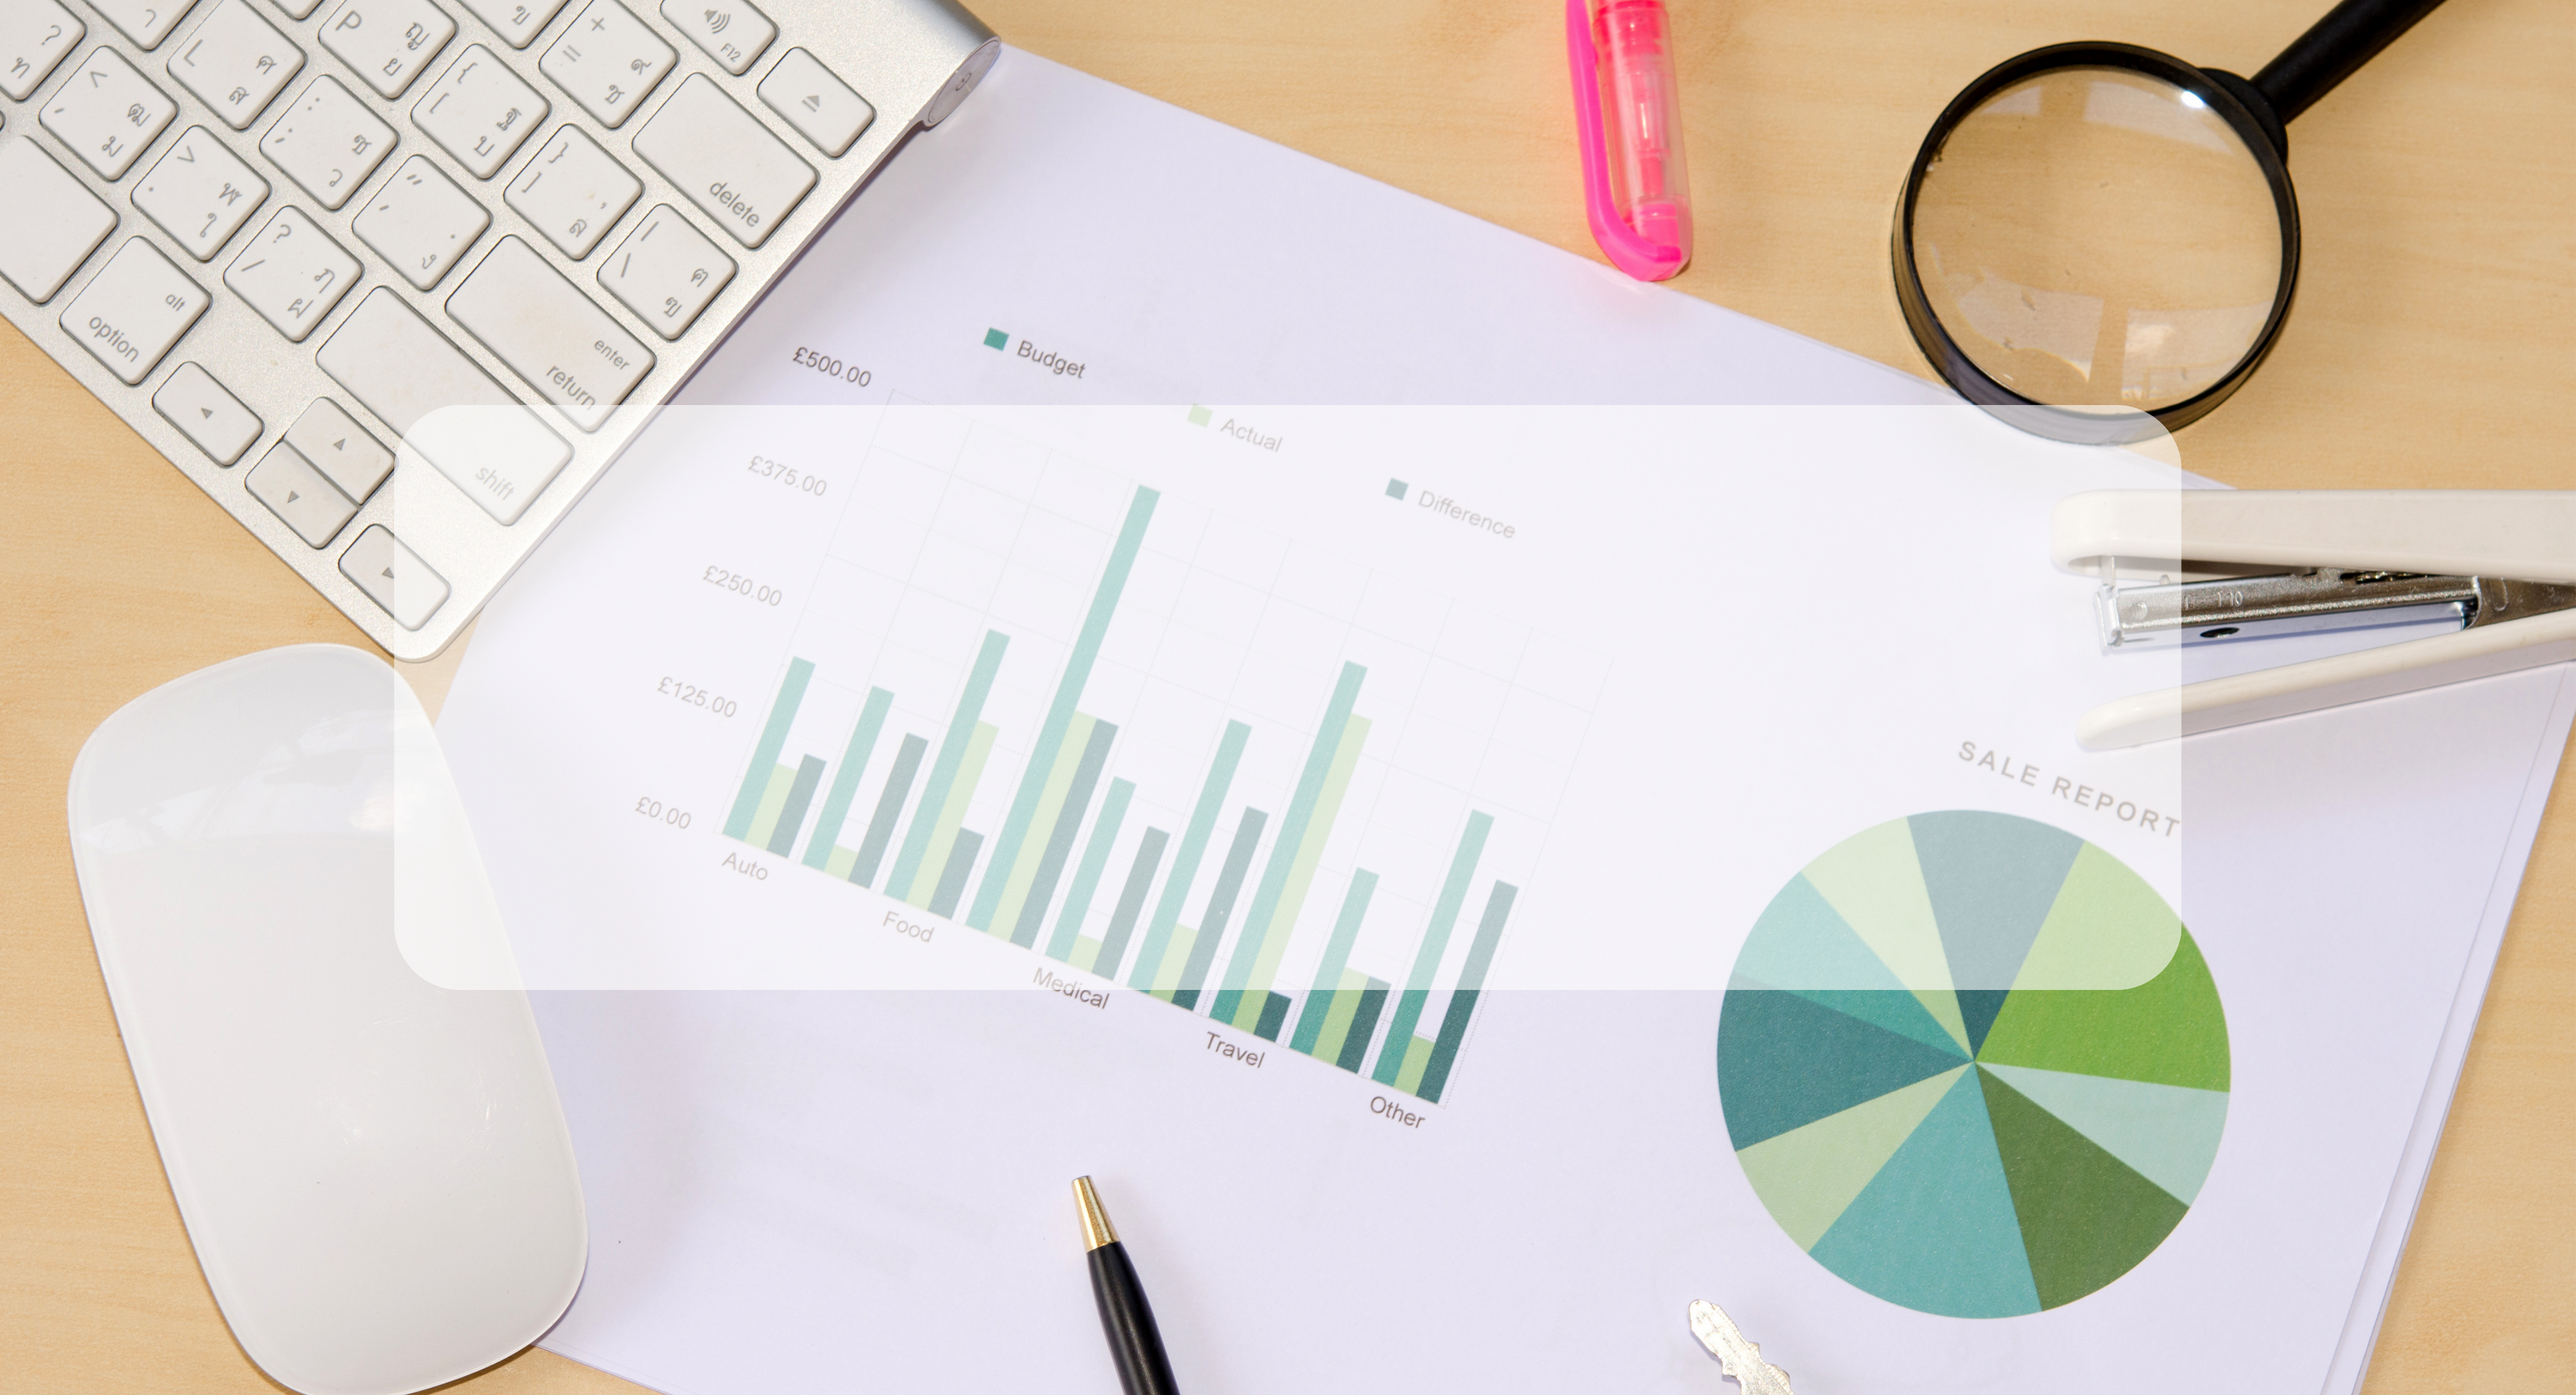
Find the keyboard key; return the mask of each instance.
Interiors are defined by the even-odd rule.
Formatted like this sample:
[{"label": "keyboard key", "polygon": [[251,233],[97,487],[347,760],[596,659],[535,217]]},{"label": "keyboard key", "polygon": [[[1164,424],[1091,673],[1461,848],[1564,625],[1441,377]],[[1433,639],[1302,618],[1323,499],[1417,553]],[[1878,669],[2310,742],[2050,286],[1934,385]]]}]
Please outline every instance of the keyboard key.
[{"label": "keyboard key", "polygon": [[488,212],[424,157],[411,156],[352,223],[356,234],[416,288],[429,291],[492,221]]},{"label": "keyboard key", "polygon": [[524,49],[560,11],[567,0],[461,0],[465,7],[488,25],[513,49]]},{"label": "keyboard key", "polygon": [[[381,286],[372,292],[321,347],[316,359],[322,368],[503,525],[514,523],[571,457],[571,448],[392,291]],[[474,411],[440,411],[452,407],[480,408]]]},{"label": "keyboard key", "polygon": [[17,216],[0,217],[0,276],[35,303],[46,303],[116,226],[118,215],[26,136],[0,136],[0,207],[16,212]]},{"label": "keyboard key", "polygon": [[284,207],[252,238],[224,274],[224,282],[292,342],[301,342],[356,283],[362,266],[297,207]]},{"label": "keyboard key", "polygon": [[616,0],[592,0],[539,62],[540,69],[603,125],[613,129],[621,125],[673,66],[677,52]]},{"label": "keyboard key", "polygon": [[535,156],[505,193],[505,201],[565,254],[577,260],[587,255],[641,193],[642,183],[577,128],[567,125]]},{"label": "keyboard key", "polygon": [[167,66],[172,77],[206,103],[233,131],[244,130],[303,66],[304,54],[251,9],[246,0],[224,0],[174,53]]},{"label": "keyboard key", "polygon": [[282,441],[272,447],[244,478],[247,489],[307,543],[317,549],[326,545],[354,515],[358,506],[347,498],[291,446]]},{"label": "keyboard key", "polygon": [[480,44],[470,46],[413,108],[412,119],[478,179],[490,179],[549,113],[550,103]]},{"label": "keyboard key", "polygon": [[336,80],[327,76],[318,77],[262,138],[258,148],[327,210],[340,209],[397,143],[395,132]]},{"label": "keyboard key", "polygon": [[814,170],[703,74],[692,74],[634,138],[636,152],[677,186],[706,214],[747,247],[758,248],[817,181]]},{"label": "keyboard key", "polygon": [[45,108],[39,120],[104,179],[118,180],[175,116],[177,105],[112,49],[101,47],[65,82]]},{"label": "keyboard key", "polygon": [[195,362],[181,364],[153,396],[153,407],[220,466],[232,466],[264,428],[260,419]]},{"label": "keyboard key", "polygon": [[839,157],[874,119],[874,107],[844,83],[806,49],[790,49],[757,88],[761,100],[827,156]]},{"label": "keyboard key", "polygon": [[196,0],[91,0],[92,5],[141,49],[150,50],[163,40],[191,9]]},{"label": "keyboard key", "polygon": [[139,384],[209,305],[211,298],[144,238],[131,238],[64,309],[59,322],[124,384]]},{"label": "keyboard key", "polygon": [[455,21],[426,0],[344,0],[323,19],[319,32],[321,43],[344,61],[382,98],[397,99],[457,31]]},{"label": "keyboard key", "polygon": [[408,630],[418,630],[450,595],[449,584],[381,525],[372,525],[360,534],[339,560],[339,570]]},{"label": "keyboard key", "polygon": [[597,273],[600,284],[666,340],[677,339],[736,272],[733,261],[668,204],[655,206]]},{"label": "keyboard key", "polygon": [[655,363],[655,356],[516,236],[503,239],[446,302],[449,314],[585,431],[596,430]]},{"label": "keyboard key", "polygon": [[309,405],[282,437],[353,502],[363,504],[393,469],[395,455],[362,428],[345,410],[329,398],[319,398]]},{"label": "keyboard key", "polygon": [[776,36],[777,28],[762,12],[738,0],[662,0],[660,10],[664,20],[680,30],[732,75],[742,76]]},{"label": "keyboard key", "polygon": [[135,188],[132,201],[199,262],[210,260],[267,198],[269,183],[201,126],[193,126],[178,139]]},{"label": "keyboard key", "polygon": [[86,24],[53,0],[0,0],[0,95],[23,102],[85,36]]},{"label": "keyboard key", "polygon": [[290,17],[299,20],[306,19],[318,6],[321,0],[273,0],[279,9]]}]

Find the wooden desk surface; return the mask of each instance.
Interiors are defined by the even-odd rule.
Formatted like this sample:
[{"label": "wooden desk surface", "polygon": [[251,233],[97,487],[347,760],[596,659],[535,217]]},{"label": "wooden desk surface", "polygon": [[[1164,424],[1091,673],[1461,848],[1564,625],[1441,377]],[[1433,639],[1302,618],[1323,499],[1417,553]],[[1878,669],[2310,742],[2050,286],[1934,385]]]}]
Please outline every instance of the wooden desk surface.
[{"label": "wooden desk surface", "polygon": [[[363,638],[23,339],[0,328],[0,809],[0,1349],[13,1390],[272,1392],[230,1339],[205,1289],[161,1175],[101,986],[71,870],[61,804],[73,753],[97,721],[146,688],[227,657],[288,642]],[[2290,137],[2307,235],[2300,301],[2275,354],[2238,398],[2177,437],[2187,466],[2246,487],[2576,487],[2564,429],[2576,364],[2576,8],[2560,0],[2453,0],[2296,123]],[[2123,39],[2250,74],[2326,7],[2326,0],[1978,0],[1672,0],[1698,214],[1698,258],[1678,288],[1914,372],[1924,372],[1891,298],[1886,253],[1892,197],[1929,120],[1964,82],[2003,56],[2064,39]],[[1558,8],[1544,0],[1373,0],[971,0],[1015,44],[1597,259],[1581,214]],[[2380,1342],[2369,1390],[2563,1390],[2576,1327],[2576,1014],[2576,817],[2563,790],[2546,820]],[[534,1350],[462,1384],[478,1392],[631,1390],[614,1378]]]}]

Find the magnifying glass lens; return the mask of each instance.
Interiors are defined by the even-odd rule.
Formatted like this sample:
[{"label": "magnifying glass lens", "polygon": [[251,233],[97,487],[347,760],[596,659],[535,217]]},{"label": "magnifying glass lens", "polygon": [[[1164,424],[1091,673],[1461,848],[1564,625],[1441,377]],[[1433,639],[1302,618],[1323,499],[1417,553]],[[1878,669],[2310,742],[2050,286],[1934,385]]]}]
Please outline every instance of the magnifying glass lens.
[{"label": "magnifying glass lens", "polygon": [[2281,285],[2284,227],[2264,163],[2200,96],[2149,74],[2107,66],[2044,70],[1998,91],[1959,120],[1923,176],[1910,231],[1927,306],[1963,353],[1996,382],[2032,401],[2073,406],[2112,405],[2154,411],[2188,399],[2220,382],[2257,349]]}]

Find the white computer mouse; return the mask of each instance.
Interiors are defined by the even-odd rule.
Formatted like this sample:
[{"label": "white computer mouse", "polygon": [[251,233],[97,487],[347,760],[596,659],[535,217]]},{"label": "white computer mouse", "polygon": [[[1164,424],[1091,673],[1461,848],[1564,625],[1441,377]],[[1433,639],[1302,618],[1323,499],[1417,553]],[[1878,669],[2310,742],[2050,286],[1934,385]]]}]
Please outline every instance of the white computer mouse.
[{"label": "white computer mouse", "polygon": [[244,1350],[273,1380],[307,1395],[392,1395],[446,1383],[507,1357],[540,1336],[570,1304],[585,1266],[587,1230],[571,1142],[525,995],[515,987],[446,989],[421,977],[396,934],[468,967],[456,981],[506,982],[506,937],[432,730],[410,689],[383,660],[348,647],[304,644],[212,666],[143,695],[100,724],[76,760],[68,798],[73,856],[102,972],[169,1184],[214,1298]]}]

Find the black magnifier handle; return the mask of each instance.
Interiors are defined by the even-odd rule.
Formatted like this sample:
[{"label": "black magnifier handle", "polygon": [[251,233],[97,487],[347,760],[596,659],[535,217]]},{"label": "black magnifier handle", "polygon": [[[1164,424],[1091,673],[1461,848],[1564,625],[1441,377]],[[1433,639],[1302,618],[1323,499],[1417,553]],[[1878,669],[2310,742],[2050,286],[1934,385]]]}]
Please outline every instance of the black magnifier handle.
[{"label": "black magnifier handle", "polygon": [[2285,126],[2439,5],[2442,0],[2343,0],[2252,78],[2252,85],[2269,104],[2278,121]]}]

